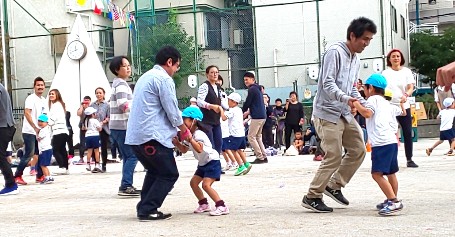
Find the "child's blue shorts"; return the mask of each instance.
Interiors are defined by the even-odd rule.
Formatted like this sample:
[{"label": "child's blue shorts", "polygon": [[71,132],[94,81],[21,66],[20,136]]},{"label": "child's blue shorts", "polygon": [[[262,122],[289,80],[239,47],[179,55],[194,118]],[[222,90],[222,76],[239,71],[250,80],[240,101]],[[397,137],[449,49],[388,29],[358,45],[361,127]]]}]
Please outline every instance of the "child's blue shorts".
[{"label": "child's blue shorts", "polygon": [[388,145],[372,147],[371,157],[372,161],[372,166],[371,173],[378,172],[384,175],[388,175],[396,173],[399,170],[397,158],[398,152],[398,147],[397,142],[393,144],[388,144]]}]

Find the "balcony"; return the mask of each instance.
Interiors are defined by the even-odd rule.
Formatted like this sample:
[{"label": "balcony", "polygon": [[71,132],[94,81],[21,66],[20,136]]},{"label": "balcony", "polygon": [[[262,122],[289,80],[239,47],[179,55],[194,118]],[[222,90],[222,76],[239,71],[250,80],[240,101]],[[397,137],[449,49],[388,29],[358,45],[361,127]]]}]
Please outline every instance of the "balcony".
[{"label": "balcony", "polygon": [[439,23],[429,23],[421,24],[417,26],[415,23],[411,22],[409,22],[409,33],[413,33],[428,32],[432,34],[439,34],[438,27]]}]

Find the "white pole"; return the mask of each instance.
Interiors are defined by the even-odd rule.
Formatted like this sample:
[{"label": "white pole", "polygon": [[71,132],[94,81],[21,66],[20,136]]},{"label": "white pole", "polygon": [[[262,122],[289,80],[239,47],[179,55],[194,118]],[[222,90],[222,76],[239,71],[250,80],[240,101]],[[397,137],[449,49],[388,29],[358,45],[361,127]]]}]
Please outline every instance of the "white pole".
[{"label": "white pole", "polygon": [[5,36],[4,29],[5,29],[4,24],[4,13],[3,8],[4,10],[3,1],[4,0],[0,0],[0,5],[1,17],[0,21],[1,27],[2,49],[3,67],[3,72],[4,86],[7,91],[8,89],[7,72],[6,65],[7,67],[6,56]]}]

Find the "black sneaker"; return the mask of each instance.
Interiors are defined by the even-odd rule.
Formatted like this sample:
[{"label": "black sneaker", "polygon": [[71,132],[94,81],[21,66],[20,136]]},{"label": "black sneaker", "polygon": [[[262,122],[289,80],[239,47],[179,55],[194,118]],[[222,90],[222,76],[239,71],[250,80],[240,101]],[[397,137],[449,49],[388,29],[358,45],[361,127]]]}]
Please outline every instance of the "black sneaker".
[{"label": "black sneaker", "polygon": [[325,189],[324,194],[330,197],[338,203],[344,205],[349,205],[349,201],[344,197],[341,191],[342,190],[338,190],[332,189],[327,186]]},{"label": "black sneaker", "polygon": [[90,172],[95,173],[102,173],[102,170],[97,167],[96,167]]},{"label": "black sneaker", "polygon": [[333,208],[331,208],[325,205],[325,204],[322,200],[322,198],[307,198],[306,194],[303,198],[302,203],[301,205],[304,207],[309,209],[315,212],[322,213],[326,213],[333,212]]},{"label": "black sneaker", "polygon": [[411,160],[407,162],[407,167],[414,168],[420,167],[413,161]]},{"label": "black sneaker", "polygon": [[169,213],[165,214],[161,212],[157,211],[155,211],[155,212],[148,215],[142,216],[138,216],[139,221],[143,222],[157,220],[167,220],[171,218],[172,218],[172,214]]},{"label": "black sneaker", "polygon": [[256,158],[254,161],[250,162],[252,164],[263,164],[268,163],[268,159],[267,158],[261,159]]},{"label": "black sneaker", "polygon": [[127,187],[127,188],[123,190],[119,190],[118,193],[119,196],[132,196],[130,197],[134,196],[137,197],[135,196],[140,196],[141,191],[136,189],[133,187]]}]

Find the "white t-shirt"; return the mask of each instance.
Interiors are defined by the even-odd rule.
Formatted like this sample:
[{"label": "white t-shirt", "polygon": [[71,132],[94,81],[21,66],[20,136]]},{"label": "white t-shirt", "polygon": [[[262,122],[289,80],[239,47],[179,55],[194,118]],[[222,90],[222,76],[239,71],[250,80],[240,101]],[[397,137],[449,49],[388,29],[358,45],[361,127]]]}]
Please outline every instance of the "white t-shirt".
[{"label": "white t-shirt", "polygon": [[185,144],[190,146],[189,147],[198,161],[198,166],[203,166],[213,160],[217,160],[221,159],[219,154],[216,150],[212,148],[212,145],[208,137],[204,132],[200,130],[196,130],[193,135],[193,139],[198,142],[202,142],[203,144],[203,150],[201,153],[197,153],[194,149],[193,146],[186,141],[184,141]]},{"label": "white t-shirt", "polygon": [[244,137],[245,135],[245,131],[243,123],[243,114],[242,110],[238,107],[234,107],[229,109],[229,110],[225,112],[225,116],[228,118],[229,130],[231,136],[236,137]]},{"label": "white t-shirt", "polygon": [[224,122],[222,118],[220,118],[220,127],[221,125],[222,138],[226,138],[230,136],[228,120],[224,120]]},{"label": "white t-shirt", "polygon": [[452,129],[453,125],[453,121],[455,116],[455,109],[444,109],[440,111],[438,117],[440,117],[441,121],[440,127],[440,131],[444,131],[447,130]]},{"label": "white t-shirt", "polygon": [[99,121],[95,118],[90,118],[88,122],[86,134],[86,137],[91,136],[99,136],[99,130],[97,129],[101,128],[101,125]]},{"label": "white t-shirt", "polygon": [[[387,69],[382,72],[382,75],[386,78],[387,82],[387,88],[392,91],[392,98],[391,102],[399,107],[400,101],[406,90],[407,85],[411,84],[415,84],[415,80],[411,70],[403,66],[398,72],[390,68]],[[410,108],[410,104],[407,100],[404,104],[404,108],[406,109]]]},{"label": "white t-shirt", "polygon": [[[46,113],[47,115],[48,111],[47,100],[43,96],[39,97],[34,93],[33,93],[26,98],[25,103],[25,109],[31,109],[31,117],[36,127],[38,127],[38,118],[41,114]],[[32,126],[31,126],[27,120],[24,115],[23,127],[22,128],[22,133],[36,135],[36,133]]]},{"label": "white t-shirt", "polygon": [[38,134],[38,138],[36,139],[39,139],[38,144],[39,151],[40,153],[44,151],[52,149],[51,140],[52,136],[50,127],[48,126],[44,126],[46,127],[41,128]]},{"label": "white t-shirt", "polygon": [[[439,102],[439,99],[438,92],[441,92],[446,93],[450,95],[451,92],[452,96],[453,99],[454,96],[452,95],[455,95],[455,84],[452,84],[451,89],[449,92],[444,92],[444,86],[437,86],[434,90],[434,100],[435,102]],[[442,106],[442,101],[441,104]]]},{"label": "white t-shirt", "polygon": [[373,113],[372,117],[366,119],[366,126],[369,140],[370,140],[372,147],[381,146],[397,143],[396,134],[396,116],[402,115],[402,110],[398,107],[390,104],[384,97],[378,95],[374,95],[369,97],[367,101],[366,108],[371,110]]}]

